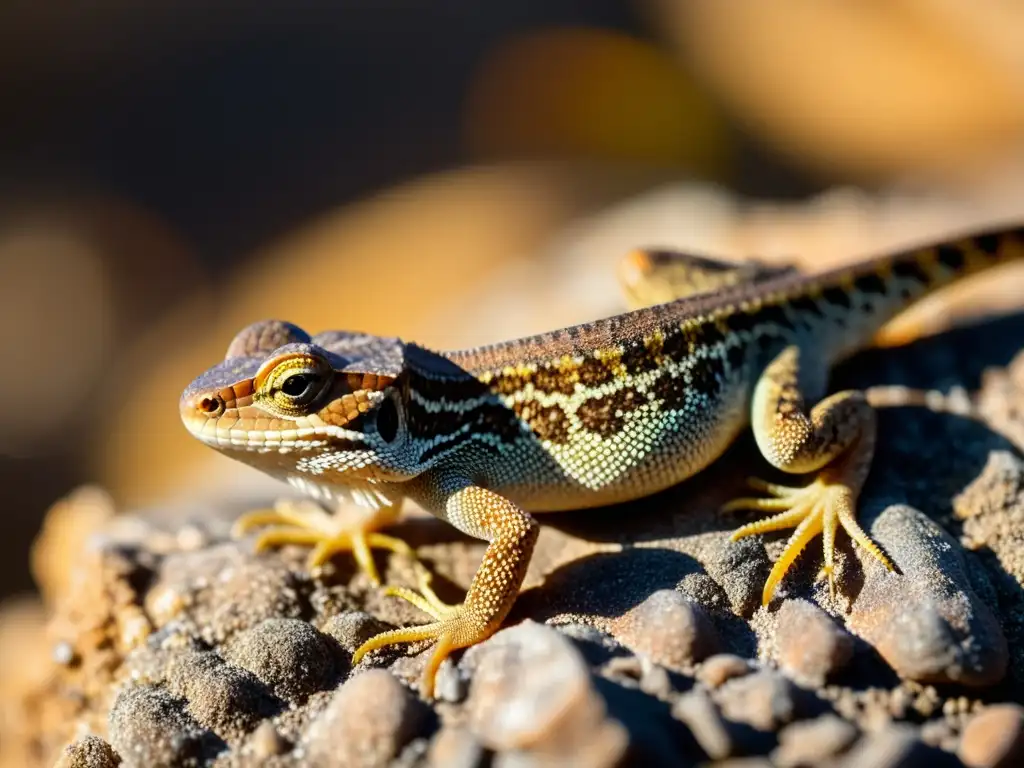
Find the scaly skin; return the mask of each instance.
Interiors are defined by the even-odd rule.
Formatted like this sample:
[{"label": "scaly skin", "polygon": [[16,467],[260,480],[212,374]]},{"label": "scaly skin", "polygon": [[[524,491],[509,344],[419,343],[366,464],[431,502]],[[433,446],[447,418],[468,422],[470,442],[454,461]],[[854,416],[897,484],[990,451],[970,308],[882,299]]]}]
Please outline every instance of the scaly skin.
[{"label": "scaly skin", "polygon": [[810,277],[785,269],[728,265],[682,254],[640,252],[630,255],[622,274],[634,306],[674,296],[683,298],[547,334],[465,351],[439,353],[393,339],[341,331],[309,336],[296,326],[276,321],[258,322],[237,334],[224,361],[195,380],[181,396],[181,417],[192,433],[212,447],[303,489],[320,502],[355,500],[373,511],[361,521],[338,522],[321,512],[287,507],[243,517],[239,531],[257,524],[282,524],[262,535],[261,544],[316,544],[311,566],[348,549],[376,582],[371,546],[413,555],[404,543],[376,531],[397,517],[400,500],[409,498],[470,536],[490,542],[463,604],[448,606],[438,601],[421,566],[420,591],[390,588],[434,617],[434,623],[385,633],[369,640],[353,655],[355,664],[370,650],[398,642],[432,639],[437,643],[424,675],[423,692],[431,696],[435,671],[450,651],[482,641],[498,628],[517,597],[538,532],[532,513],[593,507],[646,496],[684,480],[711,464],[749,424],[767,461],[783,471],[818,475],[803,489],[758,483],[771,498],[738,499],[727,506],[775,513],[736,531],[732,538],[795,526],[794,533],[764,587],[765,604],[803,547],[820,532],[831,587],[834,539],[839,525],[887,568],[889,561],[856,522],[856,500],[870,467],[875,437],[874,413],[860,392],[842,392],[825,397],[828,371],[837,360],[866,345],[886,322],[924,295],[968,274],[1024,254],[1024,229],[989,233],[890,256]]}]

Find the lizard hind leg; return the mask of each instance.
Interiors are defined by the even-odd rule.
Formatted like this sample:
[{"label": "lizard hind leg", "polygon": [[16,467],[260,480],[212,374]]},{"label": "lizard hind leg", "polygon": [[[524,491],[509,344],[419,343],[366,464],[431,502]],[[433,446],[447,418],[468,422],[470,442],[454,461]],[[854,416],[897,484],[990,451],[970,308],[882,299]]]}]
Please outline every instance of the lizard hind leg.
[{"label": "lizard hind leg", "polygon": [[254,549],[258,552],[271,547],[291,544],[312,546],[306,567],[311,570],[322,565],[339,552],[351,552],[360,568],[375,586],[380,586],[381,580],[372,555],[372,548],[387,550],[417,560],[414,551],[402,540],[379,532],[379,529],[393,523],[401,513],[399,505],[384,507],[367,514],[362,511],[353,519],[331,514],[314,501],[282,499],[271,509],[256,510],[240,516],[233,525],[232,536],[240,538],[253,529],[270,526],[257,537]]},{"label": "lizard hind leg", "polygon": [[617,275],[620,286],[631,308],[646,307],[743,283],[751,283],[784,274],[797,272],[794,267],[787,265],[771,265],[758,261],[731,262],[678,251],[658,249],[638,249],[627,254],[618,265]]},{"label": "lizard hind leg", "polygon": [[734,541],[749,535],[792,527],[796,528],[767,579],[762,596],[764,605],[768,603],[779,583],[811,539],[821,532],[823,538],[824,572],[828,579],[830,591],[834,591],[834,545],[837,528],[841,526],[854,540],[891,571],[892,565],[880,549],[861,528],[856,519],[856,501],[869,471],[874,449],[876,426],[875,414],[861,393],[852,391],[841,392],[824,399],[806,414],[800,384],[801,378],[799,349],[791,347],[782,353],[766,369],[755,390],[752,423],[759,447],[767,459],[779,469],[795,473],[817,472],[815,479],[804,487],[792,487],[756,480],[751,483],[754,488],[768,494],[768,498],[739,498],[724,505],[723,510],[751,509],[771,511],[776,515],[742,526],[731,535]]}]

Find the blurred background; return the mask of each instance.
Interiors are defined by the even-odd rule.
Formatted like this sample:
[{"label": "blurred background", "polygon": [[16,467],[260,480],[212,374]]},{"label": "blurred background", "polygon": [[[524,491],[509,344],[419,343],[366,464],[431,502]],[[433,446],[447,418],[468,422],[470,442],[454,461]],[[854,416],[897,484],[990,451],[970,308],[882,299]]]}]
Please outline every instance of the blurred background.
[{"label": "blurred background", "polygon": [[[189,380],[221,358],[234,332],[253,320],[276,315],[315,331],[334,327],[395,335],[443,348],[485,343],[620,311],[614,264],[632,246],[666,245],[730,257],[786,258],[814,268],[976,225],[1024,220],[1024,5],[945,0],[724,2],[716,0],[470,0],[249,3],[96,0],[86,4],[7,0],[0,7],[0,484],[3,489],[0,598],[46,588],[46,556],[31,553],[47,508],[87,482],[96,515],[258,486],[263,480],[191,440],[177,420],[177,397]],[[990,281],[985,306],[1015,306],[1022,282]]]}]

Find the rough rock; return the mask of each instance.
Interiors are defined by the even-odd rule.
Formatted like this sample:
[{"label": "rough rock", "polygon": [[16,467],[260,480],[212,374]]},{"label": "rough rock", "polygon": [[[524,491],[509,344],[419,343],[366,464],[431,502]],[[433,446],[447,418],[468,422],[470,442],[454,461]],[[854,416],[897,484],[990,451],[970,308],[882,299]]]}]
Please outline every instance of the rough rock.
[{"label": "rough rock", "polygon": [[720,644],[715,628],[710,618],[702,607],[673,590],[660,590],[655,592],[638,606],[612,622],[610,629],[614,637],[627,647],[670,669],[681,671],[687,669],[716,651]]},{"label": "rough rock", "polygon": [[186,652],[173,655],[167,680],[168,690],[188,702],[188,710],[199,723],[226,740],[237,739],[257,726],[262,718],[274,713],[278,709],[265,687],[251,672],[227,663],[214,652]]},{"label": "rough rock", "polygon": [[183,701],[174,697],[162,687],[143,685],[126,687],[114,703],[110,713],[109,731],[111,744],[122,759],[125,768],[199,768],[207,755],[218,747],[209,733],[187,712]]},{"label": "rough rock", "polygon": [[333,696],[324,710],[309,727],[303,745],[305,759],[312,768],[370,768],[387,765],[419,732],[425,721],[425,709],[394,676],[383,670],[371,669],[350,679]]},{"label": "rough rock", "polygon": [[853,654],[853,638],[816,605],[801,599],[786,599],[776,614],[775,654],[781,668],[789,673],[796,679],[814,685],[822,685],[829,676],[841,669],[849,662]]},{"label": "rough rock", "polygon": [[74,742],[65,748],[54,768],[117,768],[121,763],[120,758],[109,744],[99,737],[91,735]]},{"label": "rough rock", "polygon": [[781,726],[794,720],[797,715],[797,699],[795,686],[782,675],[770,669],[765,669],[749,675],[729,680],[716,691],[715,698],[726,718],[743,723],[764,731],[775,731]]},{"label": "rough rock", "polygon": [[687,725],[698,744],[708,757],[714,760],[721,760],[731,755],[734,747],[728,727],[715,704],[706,692],[698,689],[685,694],[678,699],[673,706],[672,713],[674,717]]},{"label": "rough rock", "polygon": [[894,724],[866,736],[857,743],[837,764],[842,768],[908,768],[912,766],[934,766],[938,768],[952,768],[955,762],[952,756],[929,747],[920,741],[913,727],[903,724]]},{"label": "rough rock", "polygon": [[433,768],[475,768],[484,765],[485,752],[481,744],[467,728],[442,728],[433,738],[430,745],[427,757],[428,764]]},{"label": "rough rock", "polygon": [[351,654],[364,642],[375,635],[388,629],[387,625],[370,615],[361,611],[348,611],[329,618],[320,629],[322,633],[331,637],[344,649]]},{"label": "rough rock", "polygon": [[864,567],[864,584],[847,617],[849,629],[872,645],[900,675],[920,682],[957,683],[974,686],[990,685],[1002,679],[1009,663],[1007,643],[995,615],[979,598],[972,587],[960,547],[952,537],[921,512],[903,505],[893,505],[880,514],[870,530],[901,571],[895,574],[869,564]]},{"label": "rough rock", "polygon": [[728,597],[732,610],[740,616],[749,617],[761,604],[761,596],[763,585],[769,574],[772,566],[764,546],[754,537],[745,538],[735,542],[729,542],[727,538],[723,537],[722,545],[715,550],[715,554],[704,562],[708,572],[723,589]]},{"label": "rough rock", "polygon": [[283,700],[298,702],[332,682],[335,666],[332,651],[325,637],[307,622],[296,619],[267,619],[256,626],[237,635],[225,647],[224,655],[227,660],[250,672]]},{"label": "rough rock", "polygon": [[783,728],[779,733],[779,746],[772,754],[772,761],[781,768],[795,768],[799,766],[820,765],[828,758],[836,756],[852,745],[858,737],[858,730],[853,724],[835,715],[825,715],[811,721],[793,723]]},{"label": "rough rock", "polygon": [[987,708],[970,720],[963,732],[957,753],[962,762],[971,768],[1008,768],[1024,764],[1024,708],[1017,704],[999,704]]},{"label": "rough rock", "polygon": [[717,654],[705,660],[700,666],[696,674],[698,680],[711,688],[717,688],[730,679],[748,674],[751,670],[750,663],[745,659],[732,654]]}]

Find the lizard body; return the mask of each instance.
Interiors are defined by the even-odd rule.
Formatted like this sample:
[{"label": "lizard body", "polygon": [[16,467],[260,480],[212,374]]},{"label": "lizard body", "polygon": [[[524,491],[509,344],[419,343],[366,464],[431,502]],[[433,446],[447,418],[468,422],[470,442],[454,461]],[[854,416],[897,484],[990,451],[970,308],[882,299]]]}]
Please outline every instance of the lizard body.
[{"label": "lizard body", "polygon": [[869,470],[875,435],[874,414],[861,392],[840,392],[825,398],[829,369],[836,361],[865,346],[886,322],[926,294],[971,273],[1024,254],[1024,229],[989,233],[874,259],[814,276],[790,270],[731,265],[682,254],[638,252],[625,261],[635,279],[624,281],[635,305],[676,299],[571,328],[465,351],[435,352],[395,339],[338,331],[312,336],[279,320],[256,323],[236,335],[224,361],[195,380],[181,396],[181,415],[188,428],[205,443],[299,487],[323,503],[355,499],[373,510],[358,526],[338,527],[325,513],[288,509],[249,515],[239,530],[259,524],[288,525],[265,532],[258,545],[290,542],[316,544],[311,563],[348,548],[375,581],[371,546],[412,554],[406,544],[376,531],[396,518],[402,498],[410,498],[457,529],[490,543],[463,605],[443,605],[422,576],[419,591],[389,588],[435,617],[434,623],[380,634],[357,651],[354,662],[376,647],[424,638],[438,641],[423,681],[429,695],[435,670],[451,650],[478,642],[497,630],[518,594],[538,531],[531,513],[575,509],[621,502],[655,493],[694,475],[719,457],[742,430],[751,425],[760,450],[773,466],[792,473],[818,473],[806,488],[759,485],[770,497],[738,499],[726,506],[775,513],[736,531],[732,538],[783,528],[796,528],[765,586],[764,603],[808,540],[821,533],[831,586],[833,542],[839,525],[888,568],[887,558],[856,523],[856,498]]}]

